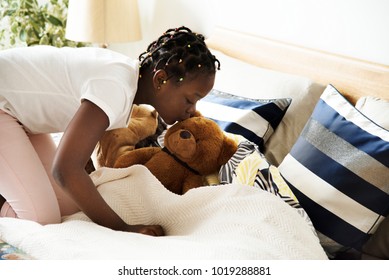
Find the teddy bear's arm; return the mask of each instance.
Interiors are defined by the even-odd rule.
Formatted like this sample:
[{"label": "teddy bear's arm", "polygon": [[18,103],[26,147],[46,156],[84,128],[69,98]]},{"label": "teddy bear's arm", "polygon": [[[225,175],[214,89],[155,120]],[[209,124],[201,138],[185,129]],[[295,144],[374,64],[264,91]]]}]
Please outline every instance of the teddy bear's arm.
[{"label": "teddy bear's arm", "polygon": [[144,147],[146,148],[142,148],[134,150],[128,151],[124,153],[116,159],[114,166],[114,168],[122,168],[131,166],[137,164],[144,164],[148,161],[157,153],[162,149],[159,147]]},{"label": "teddy bear's arm", "polygon": [[185,193],[191,189],[200,187],[201,186],[205,185],[203,176],[197,175],[193,175],[187,177],[183,185],[182,193],[184,194]]}]

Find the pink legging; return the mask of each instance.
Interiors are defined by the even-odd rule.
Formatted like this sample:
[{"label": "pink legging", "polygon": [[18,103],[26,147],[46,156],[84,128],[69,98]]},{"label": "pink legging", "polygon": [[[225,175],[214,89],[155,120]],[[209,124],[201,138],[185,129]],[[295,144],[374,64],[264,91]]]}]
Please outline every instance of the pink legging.
[{"label": "pink legging", "polygon": [[49,134],[28,134],[20,123],[13,117],[1,110],[0,111],[0,193],[6,200],[0,211],[0,217],[16,217],[22,219],[32,220],[42,224],[61,223],[61,216],[70,215],[80,210],[70,198],[55,182],[51,174],[51,167],[56,147],[55,143]]}]

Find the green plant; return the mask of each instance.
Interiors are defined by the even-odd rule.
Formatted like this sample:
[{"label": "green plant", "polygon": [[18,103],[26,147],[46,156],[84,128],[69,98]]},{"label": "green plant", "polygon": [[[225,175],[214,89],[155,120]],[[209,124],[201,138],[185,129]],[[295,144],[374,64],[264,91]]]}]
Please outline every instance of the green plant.
[{"label": "green plant", "polygon": [[21,44],[29,46],[36,45],[50,45],[58,47],[68,46],[75,47],[79,47],[89,45],[86,43],[72,41],[65,38],[65,34],[68,0],[0,0],[0,48],[6,48]]}]

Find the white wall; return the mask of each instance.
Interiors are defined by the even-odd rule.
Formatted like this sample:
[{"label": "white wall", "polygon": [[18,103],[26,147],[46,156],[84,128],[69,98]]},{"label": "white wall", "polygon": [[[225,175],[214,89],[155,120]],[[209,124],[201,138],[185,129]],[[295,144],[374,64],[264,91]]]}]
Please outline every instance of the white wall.
[{"label": "white wall", "polygon": [[170,28],[177,27],[184,25],[196,31],[205,34],[210,34],[215,25],[213,13],[215,9],[211,4],[213,0],[138,0],[139,9],[141,21],[142,33],[143,38],[141,42],[137,42],[124,44],[114,44],[110,45],[110,48],[124,53],[133,57],[136,56],[145,50],[149,44],[157,38],[165,31]]},{"label": "white wall", "polygon": [[111,48],[122,52],[134,57],[146,48],[148,43],[152,41],[168,28],[185,25],[196,31],[210,36],[215,25],[219,25],[233,29],[293,43],[313,48],[389,65],[389,0],[195,0],[138,0],[143,34],[143,41],[134,43],[111,45]]},{"label": "white wall", "polygon": [[214,0],[219,3],[224,2],[228,3],[221,6],[218,17],[218,24],[247,32],[315,48],[368,60],[389,64],[389,0],[275,0],[269,1],[263,0],[257,1],[253,0],[225,1]]}]

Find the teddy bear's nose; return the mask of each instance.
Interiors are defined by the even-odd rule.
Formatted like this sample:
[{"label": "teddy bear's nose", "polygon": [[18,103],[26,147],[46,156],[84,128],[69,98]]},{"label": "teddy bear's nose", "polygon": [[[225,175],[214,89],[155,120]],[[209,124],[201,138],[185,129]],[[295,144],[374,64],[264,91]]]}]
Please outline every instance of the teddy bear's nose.
[{"label": "teddy bear's nose", "polygon": [[191,133],[185,130],[184,130],[180,132],[180,137],[183,139],[187,139],[191,138]]}]

